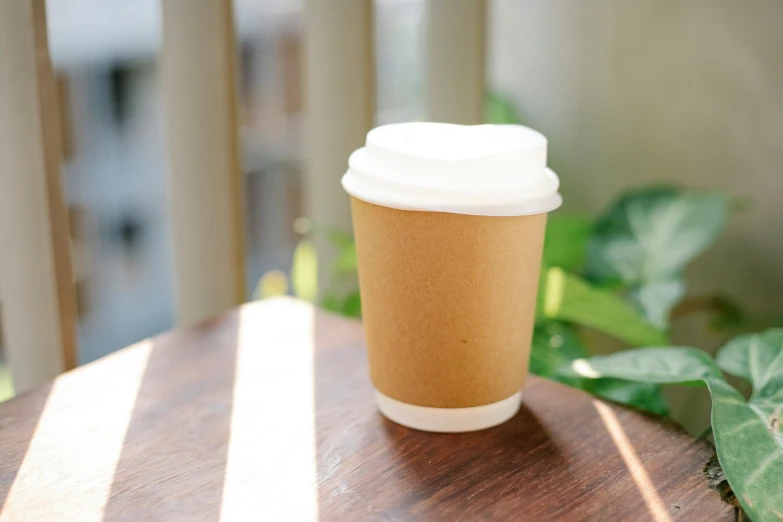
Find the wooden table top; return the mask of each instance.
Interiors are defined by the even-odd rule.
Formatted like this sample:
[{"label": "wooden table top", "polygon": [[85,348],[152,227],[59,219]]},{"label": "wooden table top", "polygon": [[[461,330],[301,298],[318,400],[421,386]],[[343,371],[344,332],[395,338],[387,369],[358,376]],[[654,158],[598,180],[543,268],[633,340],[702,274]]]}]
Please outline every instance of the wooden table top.
[{"label": "wooden table top", "polygon": [[733,520],[733,510],[708,488],[702,470],[711,453],[709,447],[688,437],[670,423],[595,399],[579,391],[531,376],[524,392],[524,406],[517,416],[502,426],[475,433],[442,435],[419,432],[390,423],[377,413],[367,371],[361,323],[314,311],[312,306],[292,299],[277,299],[253,303],[192,329],[171,332],[135,345],[61,376],[48,386],[0,405],[0,520],[148,521],[159,520],[327,520]]}]

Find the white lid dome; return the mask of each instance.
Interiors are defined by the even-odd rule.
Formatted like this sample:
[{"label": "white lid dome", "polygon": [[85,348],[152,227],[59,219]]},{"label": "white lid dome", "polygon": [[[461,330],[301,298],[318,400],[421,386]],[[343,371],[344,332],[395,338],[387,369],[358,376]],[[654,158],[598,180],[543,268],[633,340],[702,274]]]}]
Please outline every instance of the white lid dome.
[{"label": "white lid dome", "polygon": [[546,165],[547,139],[535,130],[520,125],[487,125],[467,126],[442,123],[412,122],[381,126],[368,132],[366,146],[354,152],[349,159],[349,168],[342,180],[345,190],[355,197],[379,205],[400,209],[447,212],[478,215],[521,215],[548,212],[558,207],[563,202],[558,192],[559,179]]}]

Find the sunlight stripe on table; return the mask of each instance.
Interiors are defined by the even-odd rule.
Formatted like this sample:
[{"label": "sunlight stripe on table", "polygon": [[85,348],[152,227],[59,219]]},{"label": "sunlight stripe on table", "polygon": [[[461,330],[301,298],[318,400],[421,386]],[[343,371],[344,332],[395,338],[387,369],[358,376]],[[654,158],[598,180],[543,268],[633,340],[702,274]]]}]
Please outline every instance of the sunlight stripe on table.
[{"label": "sunlight stripe on table", "polygon": [[0,521],[33,520],[77,520],[81,522],[101,521],[141,382],[153,343],[150,339],[101,360],[101,365],[88,365],[58,377],[53,385],[26,454],[0,514]]},{"label": "sunlight stripe on table", "polygon": [[657,522],[671,522],[671,517],[649,476],[646,469],[632,445],[613,410],[605,404],[597,400],[593,400],[593,404],[618,450],[648,509],[652,518]]},{"label": "sunlight stripe on table", "polygon": [[[318,519],[314,382],[314,311],[312,305],[292,301],[283,301],[263,315],[252,314],[249,306],[240,309],[239,334],[227,468],[224,483],[220,521],[225,522],[238,520],[314,520]],[[291,307],[297,308],[299,313],[291,314]]]}]

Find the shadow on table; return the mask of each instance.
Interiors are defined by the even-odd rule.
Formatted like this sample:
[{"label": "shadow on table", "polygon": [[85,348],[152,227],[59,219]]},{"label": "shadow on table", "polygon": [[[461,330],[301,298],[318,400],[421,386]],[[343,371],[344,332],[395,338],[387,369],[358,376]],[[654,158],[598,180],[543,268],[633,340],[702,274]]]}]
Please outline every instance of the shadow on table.
[{"label": "shadow on table", "polygon": [[[317,445],[319,513],[321,520],[406,520],[415,519],[470,520],[496,516],[500,519],[518,519],[519,513],[507,511],[520,505],[510,500],[517,496],[516,485],[533,483],[546,488],[548,475],[564,482],[570,474],[568,463],[555,442],[535,414],[524,406],[513,419],[499,427],[474,433],[452,434],[433,434],[409,429],[386,420],[377,411],[368,372],[361,324],[343,320],[336,324],[328,315],[316,321],[319,343],[316,370]],[[343,342],[330,342],[338,330]],[[484,499],[495,499],[491,505]]]},{"label": "shadow on table", "polygon": [[[353,429],[363,432],[364,445],[353,448],[349,447],[331,448],[331,452],[356,453],[356,472],[351,473],[343,467],[341,480],[330,488],[332,496],[321,494],[322,504],[321,513],[337,511],[348,519],[361,518],[361,514],[373,512],[384,518],[404,520],[413,518],[455,520],[475,520],[487,518],[516,519],[520,505],[514,500],[520,496],[519,485],[535,484],[546,489],[547,475],[563,480],[569,476],[568,463],[537,418],[523,406],[519,413],[503,426],[478,432],[458,434],[436,434],[421,432],[400,426],[377,415],[373,421]],[[340,491],[350,491],[352,495],[340,497]],[[550,487],[557,488],[560,484],[552,483]],[[367,439],[373,439],[374,443],[367,444]]]},{"label": "shadow on table", "polygon": [[[403,517],[415,513],[425,517],[454,520],[496,519],[509,520],[519,517],[520,498],[524,498],[526,503],[534,499],[530,492],[537,488],[544,494],[547,489],[559,487],[570,475],[568,463],[547,431],[534,414],[523,405],[515,417],[501,426],[477,432],[458,434],[426,434],[398,426],[388,420],[384,421],[387,442],[393,449],[390,455],[399,466],[393,473],[394,481],[400,485],[397,494],[402,503],[392,511]],[[549,485],[548,477],[558,477]],[[536,488],[529,487],[535,482]]]}]

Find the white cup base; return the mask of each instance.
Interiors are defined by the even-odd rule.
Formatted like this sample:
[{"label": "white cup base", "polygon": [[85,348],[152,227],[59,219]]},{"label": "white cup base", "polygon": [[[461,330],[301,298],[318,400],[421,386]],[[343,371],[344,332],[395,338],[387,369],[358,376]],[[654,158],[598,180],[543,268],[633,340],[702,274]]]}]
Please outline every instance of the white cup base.
[{"label": "white cup base", "polygon": [[461,408],[438,408],[418,406],[398,401],[387,396],[376,390],[376,396],[378,407],[381,413],[390,420],[407,427],[428,432],[453,433],[474,431],[489,428],[500,424],[508,420],[515,415],[521,405],[522,391],[500,401],[482,406]]}]

